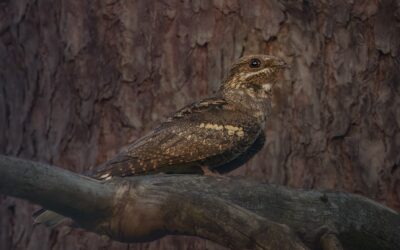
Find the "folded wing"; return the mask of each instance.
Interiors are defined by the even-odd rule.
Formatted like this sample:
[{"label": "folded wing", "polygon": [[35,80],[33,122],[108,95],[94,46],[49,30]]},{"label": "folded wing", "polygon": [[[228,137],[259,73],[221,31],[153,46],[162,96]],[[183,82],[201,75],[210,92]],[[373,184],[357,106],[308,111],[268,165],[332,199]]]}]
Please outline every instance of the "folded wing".
[{"label": "folded wing", "polygon": [[222,99],[212,98],[188,106],[180,110],[150,134],[130,145],[127,150],[97,168],[93,176],[99,179],[106,179],[115,176],[126,176],[156,172],[179,173],[192,173],[201,172],[199,166],[206,166],[214,168],[230,162],[250,148],[259,136],[262,130],[254,118],[246,114],[237,111]]}]

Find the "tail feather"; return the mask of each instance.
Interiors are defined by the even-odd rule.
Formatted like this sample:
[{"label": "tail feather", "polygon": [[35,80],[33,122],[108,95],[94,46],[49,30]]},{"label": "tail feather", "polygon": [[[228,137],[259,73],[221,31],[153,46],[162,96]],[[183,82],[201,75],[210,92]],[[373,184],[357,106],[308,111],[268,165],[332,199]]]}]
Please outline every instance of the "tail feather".
[{"label": "tail feather", "polygon": [[47,226],[47,227],[51,227],[51,228],[56,226],[62,222],[67,218],[55,212],[49,210],[41,209],[33,214],[34,223],[37,224],[43,224]]}]

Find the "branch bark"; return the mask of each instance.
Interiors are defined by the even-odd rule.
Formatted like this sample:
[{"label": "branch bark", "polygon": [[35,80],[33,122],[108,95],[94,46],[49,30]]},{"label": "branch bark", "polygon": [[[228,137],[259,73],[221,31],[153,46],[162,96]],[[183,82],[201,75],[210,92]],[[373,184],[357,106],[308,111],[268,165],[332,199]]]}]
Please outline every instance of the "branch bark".
[{"label": "branch bark", "polygon": [[213,177],[189,175],[159,175],[118,178],[105,182],[101,182],[48,165],[4,156],[0,156],[0,192],[28,200],[71,218],[86,229],[108,236],[119,241],[136,242],[152,240],[168,234],[193,235],[208,239],[233,249],[301,249],[337,246],[329,249],[340,249],[340,242],[344,248],[383,249],[400,249],[400,217],[398,213],[361,196],[337,192],[296,190],[248,180],[241,178]]}]

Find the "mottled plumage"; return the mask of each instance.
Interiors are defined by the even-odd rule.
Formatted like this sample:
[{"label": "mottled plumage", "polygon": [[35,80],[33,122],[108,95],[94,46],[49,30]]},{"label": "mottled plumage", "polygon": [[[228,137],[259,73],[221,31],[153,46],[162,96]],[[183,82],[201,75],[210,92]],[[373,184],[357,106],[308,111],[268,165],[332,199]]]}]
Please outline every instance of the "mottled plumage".
[{"label": "mottled plumage", "polygon": [[[146,136],[129,145],[127,149],[110,160],[94,169],[90,176],[100,180],[107,180],[113,177],[120,177],[160,172],[171,173],[202,173],[204,167],[221,172],[227,172],[243,164],[262,148],[265,138],[263,130],[268,116],[270,112],[272,89],[277,80],[277,73],[286,65],[283,61],[275,57],[264,55],[245,56],[233,64],[218,93],[214,96],[187,106],[178,111]],[[56,225],[63,217],[51,211],[39,212],[35,214],[35,221],[50,226]]]},{"label": "mottled plumage", "polygon": [[265,139],[263,131],[268,113],[270,109],[272,88],[276,81],[276,73],[286,64],[281,60],[275,57],[263,55],[255,55],[241,58],[232,66],[228,76],[221,86],[220,91],[213,97],[189,105],[178,111],[148,135],[131,144],[126,150],[109,161],[96,168],[93,176],[99,179],[107,179],[117,176],[121,177],[126,176],[159,172],[172,173],[202,173],[201,167],[206,166],[212,170],[224,172],[242,164],[261,149]]},{"label": "mottled plumage", "polygon": [[192,173],[201,172],[200,166],[207,166],[215,168],[232,160],[247,150],[263,130],[256,118],[245,113],[240,113],[230,104],[219,98],[210,98],[194,104],[178,112],[150,134],[129,146],[126,151],[96,169],[98,178],[103,179],[112,176],[124,176],[155,172],[178,173]]}]

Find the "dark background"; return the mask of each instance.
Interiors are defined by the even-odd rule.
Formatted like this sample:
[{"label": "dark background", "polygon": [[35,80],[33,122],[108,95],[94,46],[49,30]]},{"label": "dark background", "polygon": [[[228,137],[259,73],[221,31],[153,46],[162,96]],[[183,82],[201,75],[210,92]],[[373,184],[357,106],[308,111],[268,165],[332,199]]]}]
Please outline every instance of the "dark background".
[{"label": "dark background", "polygon": [[[293,66],[287,74],[274,113],[268,124],[266,146],[252,161],[232,173],[292,187],[331,189],[359,193],[400,211],[400,1],[341,1],[215,0],[149,1],[109,0],[85,1],[63,0],[0,0],[0,153],[53,164],[73,171],[80,172],[111,157],[126,144],[142,136],[173,111],[216,90],[231,63],[240,56],[255,53],[272,54],[283,58]],[[63,227],[52,231],[42,226],[32,226],[31,213],[38,207],[21,200],[0,196],[0,249],[221,249],[216,244],[196,238],[170,236],[156,242],[130,245],[113,242],[82,230]]]}]

